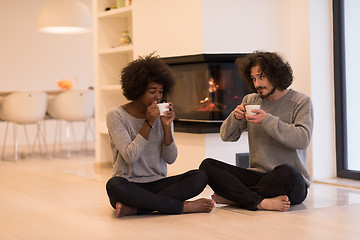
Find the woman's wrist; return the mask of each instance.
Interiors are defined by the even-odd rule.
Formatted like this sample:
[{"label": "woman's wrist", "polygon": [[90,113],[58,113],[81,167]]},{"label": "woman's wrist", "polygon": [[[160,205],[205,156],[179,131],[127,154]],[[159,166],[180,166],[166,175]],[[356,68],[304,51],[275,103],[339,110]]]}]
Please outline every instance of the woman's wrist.
[{"label": "woman's wrist", "polygon": [[148,120],[145,119],[145,121],[150,128],[153,128],[152,124],[150,124]]}]

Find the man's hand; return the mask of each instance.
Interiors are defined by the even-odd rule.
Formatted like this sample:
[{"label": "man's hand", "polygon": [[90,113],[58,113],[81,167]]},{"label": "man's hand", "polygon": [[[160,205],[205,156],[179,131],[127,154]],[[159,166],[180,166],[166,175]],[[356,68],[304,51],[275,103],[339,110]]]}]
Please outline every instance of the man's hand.
[{"label": "man's hand", "polygon": [[245,105],[247,104],[243,103],[239,105],[235,108],[234,115],[236,119],[240,120],[245,118]]},{"label": "man's hand", "polygon": [[261,109],[254,109],[251,111],[258,114],[255,115],[251,115],[245,114],[246,119],[249,123],[250,122],[257,124],[261,124],[262,122],[265,118],[267,114],[266,112]]}]

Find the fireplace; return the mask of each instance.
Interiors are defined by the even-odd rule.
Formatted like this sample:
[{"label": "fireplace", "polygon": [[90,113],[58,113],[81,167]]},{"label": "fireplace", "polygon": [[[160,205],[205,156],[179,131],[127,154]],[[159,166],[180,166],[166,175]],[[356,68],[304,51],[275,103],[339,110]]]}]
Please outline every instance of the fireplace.
[{"label": "fireplace", "polygon": [[214,133],[219,132],[221,124],[236,106],[241,103],[243,97],[249,92],[245,85],[245,83],[238,73],[238,69],[235,63],[235,59],[246,56],[244,54],[200,54],[196,55],[191,55],[163,58],[170,67],[176,79],[176,84],[173,91],[167,100],[173,102],[176,114],[176,118],[174,122],[175,130],[179,132],[202,133]]}]

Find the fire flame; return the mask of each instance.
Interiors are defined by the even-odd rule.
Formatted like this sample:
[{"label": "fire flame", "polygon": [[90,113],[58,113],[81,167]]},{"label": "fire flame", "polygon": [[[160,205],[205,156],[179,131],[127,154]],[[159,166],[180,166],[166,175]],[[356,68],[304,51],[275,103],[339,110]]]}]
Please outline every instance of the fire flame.
[{"label": "fire flame", "polygon": [[215,85],[214,79],[212,78],[210,78],[209,82],[208,80],[209,86],[209,91],[210,93],[215,92],[216,92],[216,91],[219,86],[220,85]]},{"label": "fire flame", "polygon": [[204,100],[200,100],[200,102],[201,104],[206,102],[210,100],[209,99],[207,96]]}]

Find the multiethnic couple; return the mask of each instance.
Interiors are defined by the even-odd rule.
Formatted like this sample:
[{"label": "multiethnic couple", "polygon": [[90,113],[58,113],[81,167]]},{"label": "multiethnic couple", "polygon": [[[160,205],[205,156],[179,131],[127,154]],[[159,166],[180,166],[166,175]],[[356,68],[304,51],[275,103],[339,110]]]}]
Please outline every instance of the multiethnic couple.
[{"label": "multiethnic couple", "polygon": [[[107,115],[107,124],[113,156],[113,175],[106,184],[107,194],[117,217],[155,213],[172,214],[211,212],[216,204],[226,204],[253,211],[258,210],[287,211],[291,205],[302,203],[305,199],[310,185],[310,177],[306,168],[306,151],[311,139],[313,128],[313,108],[311,100],[308,96],[289,88],[293,81],[293,73],[290,65],[278,53],[256,51],[243,58],[237,59],[236,63],[239,67],[240,74],[253,92],[245,96],[240,104],[229,115],[220,127],[220,136],[223,141],[237,141],[244,131],[248,131],[249,153],[249,169],[242,168],[209,158],[203,160],[199,168],[174,176],[167,176],[167,164],[173,164],[177,157],[177,147],[174,140],[174,126],[175,112],[171,101],[165,114],[161,116],[157,103],[162,102],[173,88],[175,80],[168,65],[160,58],[152,54],[130,62],[122,71],[120,83],[123,90],[123,95],[130,101],[110,111]],[[203,198],[189,200],[202,192],[208,184],[214,192],[211,199]],[[254,109],[250,115],[245,110],[245,105],[260,105],[260,109]]]}]

